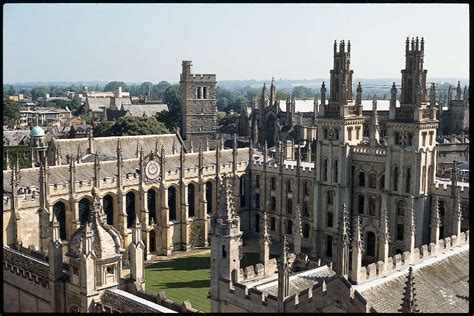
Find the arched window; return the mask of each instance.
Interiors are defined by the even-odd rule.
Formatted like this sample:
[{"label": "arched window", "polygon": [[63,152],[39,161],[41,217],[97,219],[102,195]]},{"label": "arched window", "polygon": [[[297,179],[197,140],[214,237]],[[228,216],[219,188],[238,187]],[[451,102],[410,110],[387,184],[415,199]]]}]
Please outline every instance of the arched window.
[{"label": "arched window", "polygon": [[310,194],[310,186],[309,181],[305,181],[304,184],[304,195],[309,196]]},{"label": "arched window", "polygon": [[327,236],[326,251],[326,256],[328,257],[332,257],[332,246],[333,242],[332,240],[332,236]]},{"label": "arched window", "polygon": [[152,218],[154,222],[157,223],[156,212],[156,191],[153,189],[151,189],[147,191],[147,208],[149,212],[149,222],[151,223]]},{"label": "arched window", "polygon": [[255,232],[259,232],[260,230],[260,214],[257,213],[255,217]]},{"label": "arched window", "polygon": [[113,197],[110,195],[105,195],[103,199],[103,205],[104,213],[106,214],[107,222],[108,225],[113,225],[114,221],[113,220],[114,208]]},{"label": "arched window", "polygon": [[360,194],[358,196],[358,213],[363,214],[364,212],[364,201],[365,203],[364,195]]},{"label": "arched window", "polygon": [[369,202],[369,215],[374,216],[376,216],[376,201],[375,197],[370,197]]},{"label": "arched window", "polygon": [[271,190],[276,190],[276,181],[275,177],[272,177],[271,180]]},{"label": "arched window", "polygon": [[326,195],[327,199],[327,204],[328,206],[332,206],[334,203],[334,192],[332,191],[327,191]]},{"label": "arched window", "polygon": [[243,207],[245,206],[245,176],[241,176],[243,177],[240,177],[240,206]]},{"label": "arched window", "polygon": [[292,214],[292,199],[287,199],[287,212],[288,214]]},{"label": "arched window", "polygon": [[60,239],[62,240],[66,240],[66,205],[61,201],[57,201],[53,206],[53,211],[59,224],[60,228],[59,227],[60,235]]},{"label": "arched window", "polygon": [[327,128],[323,128],[323,138],[324,140],[328,139],[328,132]]},{"label": "arched window", "polygon": [[304,201],[304,203],[303,212],[305,217],[309,217],[310,216],[309,205],[309,201]]},{"label": "arched window", "polygon": [[339,130],[340,129],[336,128],[334,130],[334,140],[339,140]]},{"label": "arched window", "polygon": [[91,206],[89,199],[85,198],[84,198],[79,201],[79,217],[80,225],[84,225],[88,220],[90,212]]},{"label": "arched window", "polygon": [[332,211],[328,211],[327,214],[327,227],[333,227],[333,213]]},{"label": "arched window", "polygon": [[380,189],[384,189],[385,187],[385,178],[384,174],[383,174],[380,179]]},{"label": "arched window", "polygon": [[411,173],[411,172],[410,168],[407,168],[406,173],[406,179],[405,192],[408,193],[410,192]]},{"label": "arched window", "polygon": [[376,174],[374,173],[370,173],[369,176],[369,188],[376,188]]},{"label": "arched window", "polygon": [[287,234],[290,235],[292,234],[292,230],[293,224],[291,220],[288,220],[287,223]]},{"label": "arched window", "polygon": [[402,200],[399,200],[397,203],[396,210],[397,208],[397,215],[400,216],[405,216],[405,214],[406,202]]},{"label": "arched window", "polygon": [[307,238],[305,239],[309,238],[310,229],[310,225],[307,223],[306,222],[303,226],[303,238]]},{"label": "arched window", "polygon": [[261,176],[257,175],[255,177],[255,187],[258,188],[260,187],[260,177]]},{"label": "arched window", "polygon": [[276,198],[272,196],[271,199],[271,208],[272,210],[276,210]]},{"label": "arched window", "polygon": [[397,224],[396,235],[397,242],[398,241],[403,241],[404,237],[404,226],[401,224]]},{"label": "arched window", "polygon": [[176,188],[172,186],[168,188],[168,198],[169,216],[169,220],[176,220],[176,209],[177,205],[176,198],[177,198],[176,193]]},{"label": "arched window", "polygon": [[276,221],[274,217],[270,217],[270,229],[271,231],[275,231],[276,229]]},{"label": "arched window", "polygon": [[394,167],[393,176],[393,190],[396,191],[398,190],[398,180],[399,174],[398,167]]},{"label": "arched window", "polygon": [[208,214],[212,213],[213,204],[212,203],[212,183],[213,182],[210,181],[206,182],[206,196],[207,206],[207,210],[206,210]]},{"label": "arched window", "polygon": [[328,167],[328,160],[326,159],[324,159],[323,164],[323,181],[327,181]]},{"label": "arched window", "polygon": [[361,187],[365,187],[365,173],[362,171],[360,171],[359,174],[359,186]]},{"label": "arched window", "polygon": [[192,217],[195,216],[195,187],[193,184],[189,184],[188,187],[187,193],[188,201],[188,217]]},{"label": "arched window", "polygon": [[333,169],[334,169],[333,173],[334,177],[333,179],[337,184],[338,180],[338,160],[334,160],[333,165]]},{"label": "arched window", "polygon": [[375,253],[376,239],[375,234],[372,232],[368,232],[366,238],[366,255],[369,256],[375,257]]},{"label": "arched window", "polygon": [[257,193],[255,195],[255,207],[258,209],[260,209],[260,195],[261,194]]},{"label": "arched window", "polygon": [[126,194],[126,204],[127,224],[127,228],[128,228],[132,227],[135,220],[135,194],[131,191]]},{"label": "arched window", "polygon": [[292,192],[292,180],[290,179],[288,180],[287,181],[287,192],[290,193]]},{"label": "arched window", "polygon": [[439,215],[440,217],[444,217],[445,215],[446,206],[446,202],[442,200],[439,200],[439,204],[438,202],[439,208]]}]

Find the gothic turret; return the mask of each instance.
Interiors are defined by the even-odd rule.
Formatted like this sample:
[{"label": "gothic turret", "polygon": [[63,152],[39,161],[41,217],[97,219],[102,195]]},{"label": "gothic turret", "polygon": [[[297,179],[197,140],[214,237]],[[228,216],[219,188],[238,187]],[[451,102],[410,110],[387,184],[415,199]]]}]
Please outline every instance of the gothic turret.
[{"label": "gothic turret", "polygon": [[334,63],[333,68],[330,72],[330,102],[336,102],[342,104],[347,104],[347,102],[352,100],[352,79],[353,71],[350,67],[350,42],[349,42],[347,52],[345,49],[345,44],[344,40],[340,42],[339,48],[339,52],[337,51],[335,45],[334,56]]},{"label": "gothic turret", "polygon": [[[301,252],[301,241],[303,236],[302,231],[301,210],[300,204],[297,204],[296,209],[293,225],[294,225],[293,229],[293,233],[294,241],[293,239],[294,249],[294,253],[298,256]],[[300,160],[300,158],[297,159]]]},{"label": "gothic turret", "polygon": [[344,202],[339,213],[339,217],[337,243],[337,257],[335,269],[336,273],[345,277],[347,277],[349,272],[349,257],[350,235],[350,230],[349,213]]},{"label": "gothic turret", "polygon": [[456,100],[461,100],[462,92],[460,82],[459,80],[458,83],[456,91]]},{"label": "gothic turret", "polygon": [[417,307],[416,300],[415,287],[415,283],[413,273],[413,269],[410,265],[409,270],[405,284],[404,291],[404,292],[402,300],[401,307],[398,311],[404,313],[415,313],[419,312]]},{"label": "gothic turret", "polygon": [[285,312],[284,307],[285,298],[289,296],[289,276],[290,272],[288,247],[286,236],[284,234],[282,242],[282,252],[279,258],[277,263],[278,267],[278,312]]},{"label": "gothic turret", "polygon": [[440,238],[440,223],[441,225],[439,210],[439,203],[438,196],[434,195],[432,198],[431,213],[431,237],[430,239],[432,243],[437,244]]},{"label": "gothic turret", "polygon": [[[427,70],[423,69],[424,55],[424,38],[421,39],[421,48],[417,36],[416,40],[412,38],[411,45],[411,50],[408,46],[409,40],[407,37],[406,48],[406,54],[405,69],[402,70],[401,95],[400,103],[403,105],[407,105],[413,108],[417,108],[421,107],[421,102],[425,102],[426,92],[426,78]],[[419,97],[417,101],[417,93]]]},{"label": "gothic turret", "polygon": [[350,274],[350,280],[356,284],[359,280],[359,271],[361,267],[362,263],[363,243],[361,233],[360,222],[359,215],[355,215],[353,220],[353,224],[352,249],[352,262]]}]

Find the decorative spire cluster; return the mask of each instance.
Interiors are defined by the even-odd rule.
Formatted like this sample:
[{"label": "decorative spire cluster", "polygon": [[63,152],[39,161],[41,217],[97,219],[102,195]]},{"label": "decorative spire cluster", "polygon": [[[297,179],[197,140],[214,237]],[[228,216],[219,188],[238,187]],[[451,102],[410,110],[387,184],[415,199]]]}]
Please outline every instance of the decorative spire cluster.
[{"label": "decorative spire cluster", "polygon": [[409,266],[409,271],[405,284],[404,291],[404,295],[402,299],[401,308],[397,311],[404,313],[418,313],[419,311],[416,303],[415,284],[413,273],[413,268]]}]

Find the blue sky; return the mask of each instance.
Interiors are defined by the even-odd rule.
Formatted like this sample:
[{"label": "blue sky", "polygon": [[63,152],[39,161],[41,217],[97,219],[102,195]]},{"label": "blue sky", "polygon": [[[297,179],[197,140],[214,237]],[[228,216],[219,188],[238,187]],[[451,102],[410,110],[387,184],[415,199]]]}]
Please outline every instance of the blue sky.
[{"label": "blue sky", "polygon": [[276,79],[300,79],[327,78],[332,64],[332,49],[334,40],[352,40],[351,62],[355,78],[398,78],[404,63],[404,44],[407,36],[425,36],[425,66],[428,70],[428,77],[469,78],[469,9],[467,4],[350,4],[191,4],[5,4],[3,8],[4,23],[3,28],[3,78],[4,82],[120,80],[129,82],[162,81],[178,82],[182,59],[192,59],[195,73],[216,73],[218,80],[270,79],[273,75]]}]

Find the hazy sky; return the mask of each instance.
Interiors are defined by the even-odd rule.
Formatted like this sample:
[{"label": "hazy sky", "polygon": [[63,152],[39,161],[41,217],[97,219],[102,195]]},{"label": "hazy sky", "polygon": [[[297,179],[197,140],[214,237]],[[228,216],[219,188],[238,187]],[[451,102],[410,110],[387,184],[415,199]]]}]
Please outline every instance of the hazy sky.
[{"label": "hazy sky", "polygon": [[37,4],[5,4],[3,8],[4,23],[3,28],[3,80],[8,83],[40,81],[108,81],[115,80],[134,82],[166,80],[172,82],[179,81],[182,59],[193,60],[194,73],[217,73],[217,80],[272,79],[300,79],[327,78],[332,64],[333,40],[351,40],[351,61],[355,78],[398,78],[404,63],[405,40],[407,36],[425,36],[425,65],[429,77],[469,78],[469,9],[467,4],[295,4]]}]

